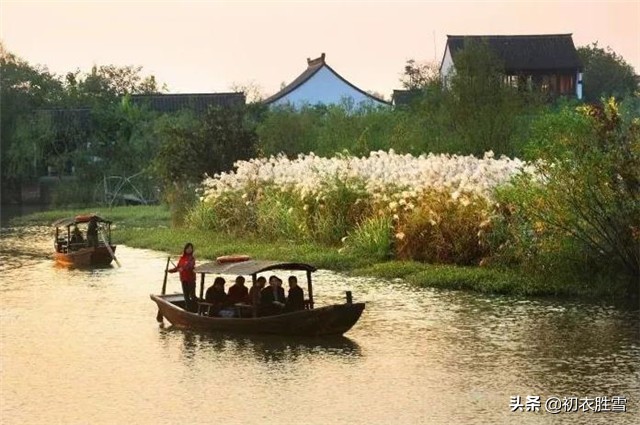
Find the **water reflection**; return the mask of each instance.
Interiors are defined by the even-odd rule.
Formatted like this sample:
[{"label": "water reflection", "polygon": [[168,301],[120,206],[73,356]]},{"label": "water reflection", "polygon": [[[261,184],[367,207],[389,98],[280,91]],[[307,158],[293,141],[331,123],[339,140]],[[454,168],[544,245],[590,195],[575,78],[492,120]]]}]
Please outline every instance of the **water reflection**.
[{"label": "water reflection", "polygon": [[52,245],[49,252],[44,243],[50,229],[39,227],[28,227],[21,231],[14,228],[0,228],[0,272],[5,272],[12,269],[18,269],[27,266],[34,265],[51,258],[53,251]]},{"label": "water reflection", "polygon": [[[640,424],[640,318],[638,311],[569,301],[543,300],[416,288],[397,281],[351,277],[322,270],[315,275],[315,294],[319,305],[344,301],[344,289],[353,290],[354,299],[368,304],[359,322],[345,337],[325,339],[235,335],[194,332],[156,324],[157,307],[148,297],[159,289],[166,260],[165,253],[118,247],[122,267],[68,270],[55,268],[48,228],[10,234],[3,231],[0,248],[2,278],[0,285],[0,415],[3,424],[78,423],[106,424],[121,423],[124,416],[136,424],[208,423],[210,418],[233,424],[253,425],[298,423],[313,424],[348,423],[352,425],[434,423],[607,423]],[[570,415],[510,414],[508,406],[510,395],[627,396],[630,413],[614,415],[574,414]],[[254,394],[277,394],[283,401],[283,410],[270,397],[250,398]],[[181,291],[177,276],[170,276],[168,292]],[[291,405],[306,407],[302,419],[299,409],[290,409]],[[68,409],[69,404],[83,409]]]},{"label": "water reflection", "polygon": [[235,358],[243,358],[250,357],[261,362],[295,362],[312,357],[336,356],[345,360],[350,359],[352,360],[362,356],[361,347],[353,340],[344,336],[316,338],[263,335],[240,335],[220,333],[196,332],[169,326],[167,327],[159,327],[159,337],[166,347],[169,341],[182,340],[182,351],[185,361],[191,361],[195,355],[205,358],[222,354]]}]

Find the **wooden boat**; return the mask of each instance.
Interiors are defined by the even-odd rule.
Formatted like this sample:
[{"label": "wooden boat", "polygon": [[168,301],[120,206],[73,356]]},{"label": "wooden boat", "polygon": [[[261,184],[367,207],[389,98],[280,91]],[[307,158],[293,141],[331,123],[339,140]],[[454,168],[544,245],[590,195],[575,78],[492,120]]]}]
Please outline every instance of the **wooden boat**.
[{"label": "wooden boat", "polygon": [[[115,257],[116,245],[111,244],[111,222],[94,214],[88,214],[62,219],[53,223],[53,227],[56,227],[54,245],[54,258],[58,264],[71,267],[108,266]],[[93,222],[96,227],[95,235],[87,235],[89,226]],[[78,235],[74,232],[77,227]],[[82,228],[86,228],[83,235]]]},{"label": "wooden boat", "polygon": [[173,325],[177,327],[209,331],[257,334],[297,335],[306,336],[342,335],[353,327],[360,317],[365,307],[365,303],[353,303],[351,293],[347,292],[346,303],[317,307],[314,304],[311,274],[316,271],[315,267],[301,263],[285,263],[273,261],[248,260],[236,262],[212,262],[196,267],[195,272],[201,274],[200,287],[200,300],[204,293],[205,275],[210,274],[217,275],[250,276],[255,283],[258,273],[281,270],[288,271],[305,271],[307,276],[307,299],[303,310],[261,317],[254,308],[252,314],[242,314],[242,309],[237,310],[239,314],[232,318],[208,316],[202,306],[207,304],[200,301],[198,312],[187,311],[183,294],[166,294],[166,271],[161,295],[150,295],[151,299],[158,305],[158,319],[161,323],[164,317]]}]

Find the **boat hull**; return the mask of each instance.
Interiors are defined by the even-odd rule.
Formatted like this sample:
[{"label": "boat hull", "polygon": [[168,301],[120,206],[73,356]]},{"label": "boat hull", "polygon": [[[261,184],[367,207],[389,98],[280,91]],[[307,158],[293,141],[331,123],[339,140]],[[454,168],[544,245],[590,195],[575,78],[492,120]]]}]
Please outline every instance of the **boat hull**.
[{"label": "boat hull", "polygon": [[353,327],[360,317],[365,307],[364,303],[358,303],[333,305],[272,316],[253,318],[227,318],[203,316],[189,312],[167,299],[176,296],[150,295],[151,299],[158,305],[160,314],[176,327],[209,331],[255,334],[270,334],[308,336],[341,335],[345,333]]},{"label": "boat hull", "polygon": [[[67,253],[57,252],[54,255],[57,264],[68,267],[108,266],[112,260],[112,258],[106,246],[99,246],[95,248],[82,248],[78,250]],[[116,247],[115,245],[111,245],[111,249],[115,254]]]}]

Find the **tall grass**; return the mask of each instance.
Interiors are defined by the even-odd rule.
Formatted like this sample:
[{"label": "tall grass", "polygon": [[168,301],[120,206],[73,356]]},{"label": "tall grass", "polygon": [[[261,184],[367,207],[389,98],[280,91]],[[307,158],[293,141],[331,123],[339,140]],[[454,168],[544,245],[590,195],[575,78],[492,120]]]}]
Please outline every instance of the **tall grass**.
[{"label": "tall grass", "polygon": [[490,251],[489,244],[484,243],[494,211],[492,188],[520,172],[527,164],[506,158],[496,159],[489,153],[483,158],[441,155],[415,156],[383,152],[376,152],[358,159],[344,153],[328,159],[309,154],[292,161],[282,156],[237,162],[237,172],[221,174],[204,182],[203,200],[191,213],[191,224],[217,231],[269,240],[309,241],[336,247],[341,240],[345,240],[344,250],[382,260],[390,258],[465,265],[478,264]]},{"label": "tall grass", "polygon": [[[615,299],[623,293],[607,279],[591,284],[567,277],[550,278],[527,273],[518,269],[465,267],[446,265],[435,265],[412,261],[387,261],[381,258],[388,238],[382,237],[385,229],[384,219],[364,220],[345,241],[345,250],[308,241],[285,243],[261,240],[254,237],[229,236],[219,232],[188,227],[172,228],[169,208],[160,206],[132,206],[101,209],[57,210],[37,213],[12,220],[12,225],[47,225],[58,218],[91,212],[96,212],[115,222],[113,237],[115,243],[136,247],[163,251],[175,256],[179,254],[186,240],[195,244],[198,263],[205,262],[224,254],[242,253],[260,259],[307,262],[321,268],[389,279],[401,278],[420,286],[453,289],[466,289],[483,292],[529,295],[573,296],[577,295],[597,299]],[[157,276],[159,286],[162,274],[159,270]],[[126,268],[126,259],[119,258]],[[377,238],[380,243],[370,243]],[[360,247],[355,241],[362,241]]]},{"label": "tall grass", "polygon": [[343,250],[359,256],[363,256],[378,261],[386,260],[392,258],[394,253],[393,226],[391,218],[386,216],[376,216],[367,218],[357,225],[343,240],[345,246]]},{"label": "tall grass", "polygon": [[484,198],[473,194],[462,194],[454,200],[449,193],[432,191],[423,194],[414,208],[399,215],[396,234],[397,242],[397,256],[401,259],[410,259],[434,263],[452,263],[466,265],[477,264],[488,252],[480,242],[479,232],[485,225],[491,215],[493,206]]}]

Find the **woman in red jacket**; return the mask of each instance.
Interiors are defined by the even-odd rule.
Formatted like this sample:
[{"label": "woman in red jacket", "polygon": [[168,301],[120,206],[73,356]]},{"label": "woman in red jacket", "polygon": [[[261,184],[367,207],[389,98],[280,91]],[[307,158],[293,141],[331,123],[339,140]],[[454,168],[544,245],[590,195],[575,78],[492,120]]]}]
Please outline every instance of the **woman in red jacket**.
[{"label": "woman in red jacket", "polygon": [[169,270],[170,273],[180,272],[180,278],[185,299],[186,305],[186,309],[190,311],[195,311],[197,298],[196,297],[196,275],[194,271],[195,265],[195,258],[193,254],[194,249],[193,244],[189,242],[184,246],[183,253],[178,262],[177,266]]}]

